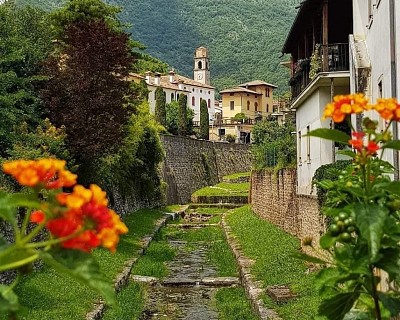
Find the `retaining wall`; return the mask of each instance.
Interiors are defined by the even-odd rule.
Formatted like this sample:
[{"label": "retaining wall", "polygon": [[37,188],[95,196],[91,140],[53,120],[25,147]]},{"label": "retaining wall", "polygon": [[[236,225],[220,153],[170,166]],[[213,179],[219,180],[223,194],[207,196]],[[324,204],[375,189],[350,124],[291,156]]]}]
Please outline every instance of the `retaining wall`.
[{"label": "retaining wall", "polygon": [[296,169],[285,169],[275,172],[269,170],[252,171],[251,178],[250,202],[255,213],[281,228],[287,232],[301,239],[307,236],[312,236],[316,242],[325,229],[323,217],[320,214],[316,196],[298,195],[296,191],[297,181]]},{"label": "retaining wall", "polygon": [[193,192],[201,188],[209,185],[213,185],[221,181],[223,176],[234,173],[250,171],[252,160],[250,149],[248,145],[223,143],[201,140],[196,140],[191,138],[163,135],[161,140],[165,150],[166,156],[162,166],[162,176],[167,185],[166,190],[166,200],[168,204],[178,203],[182,204],[190,202],[190,197]]}]

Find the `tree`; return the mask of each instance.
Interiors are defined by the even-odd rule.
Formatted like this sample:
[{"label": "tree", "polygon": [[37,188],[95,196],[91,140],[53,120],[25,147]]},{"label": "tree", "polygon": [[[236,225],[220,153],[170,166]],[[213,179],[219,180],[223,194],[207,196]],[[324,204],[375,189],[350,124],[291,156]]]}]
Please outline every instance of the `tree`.
[{"label": "tree", "polygon": [[156,102],[155,107],[155,120],[159,123],[164,126],[166,125],[166,100],[165,93],[161,87],[158,87],[155,91],[155,98]]},{"label": "tree", "polygon": [[47,14],[37,9],[16,7],[11,1],[0,6],[0,120],[0,156],[5,157],[9,156],[7,151],[13,143],[13,133],[14,127],[26,121],[28,130],[34,130],[43,116],[43,110],[37,90],[44,78],[39,76],[40,64],[48,55],[51,49],[51,36],[48,26]]},{"label": "tree", "polygon": [[89,162],[94,158],[115,151],[123,137],[123,129],[127,122],[131,111],[124,106],[125,98],[132,93],[129,82],[125,80],[134,61],[131,55],[128,35],[110,28],[103,19],[88,21],[76,22],[66,27],[64,34],[64,42],[61,46],[60,55],[50,58],[46,64],[46,74],[51,78],[42,94],[48,108],[51,120],[58,126],[64,125],[66,129],[68,147],[80,163]]},{"label": "tree", "polygon": [[184,136],[186,135],[188,131],[187,124],[187,96],[183,94],[182,93],[179,97],[178,102],[179,107],[178,110],[178,135]]},{"label": "tree", "polygon": [[[166,128],[168,132],[174,135],[178,135],[178,113],[179,105],[177,101],[172,101],[172,102],[166,105]],[[190,134],[191,134],[193,130],[193,125],[194,111],[189,107],[187,107],[186,114],[186,123],[189,135]]]},{"label": "tree", "polygon": [[201,100],[200,107],[200,138],[208,140],[209,138],[209,115],[208,110],[207,103],[205,100]]}]

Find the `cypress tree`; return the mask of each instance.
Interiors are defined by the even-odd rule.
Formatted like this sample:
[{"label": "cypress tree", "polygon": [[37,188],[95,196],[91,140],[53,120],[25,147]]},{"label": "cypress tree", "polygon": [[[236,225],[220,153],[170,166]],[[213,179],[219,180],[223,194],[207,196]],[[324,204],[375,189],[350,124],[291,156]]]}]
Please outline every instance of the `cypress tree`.
[{"label": "cypress tree", "polygon": [[187,132],[187,96],[183,94],[182,93],[179,97],[178,102],[179,106],[178,111],[178,135],[185,136]]},{"label": "cypress tree", "polygon": [[155,97],[156,101],[155,108],[155,120],[159,123],[164,126],[166,126],[166,100],[164,92],[162,88],[158,87],[155,91]]},{"label": "cypress tree", "polygon": [[209,140],[209,115],[208,111],[207,102],[206,101],[202,99],[200,105],[200,138],[204,139]]}]

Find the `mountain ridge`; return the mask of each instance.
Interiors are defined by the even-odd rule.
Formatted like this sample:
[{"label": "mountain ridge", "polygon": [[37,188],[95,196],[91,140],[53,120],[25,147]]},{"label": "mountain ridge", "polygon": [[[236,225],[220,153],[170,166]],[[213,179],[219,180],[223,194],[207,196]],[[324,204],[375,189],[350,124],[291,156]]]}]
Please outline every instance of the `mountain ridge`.
[{"label": "mountain ridge", "polygon": [[[167,63],[185,76],[193,77],[193,56],[196,47],[203,46],[209,48],[211,79],[212,84],[218,90],[241,83],[257,79],[278,85],[278,95],[287,91],[288,70],[278,64],[282,61],[280,52],[296,13],[295,6],[300,0],[167,0],[106,0],[108,4],[120,6],[122,10],[120,17],[122,21],[132,25],[129,31],[134,39],[139,41],[147,47],[146,52],[155,57]],[[61,5],[65,1],[49,0],[15,0],[20,4],[33,4],[47,10],[51,10]]]}]

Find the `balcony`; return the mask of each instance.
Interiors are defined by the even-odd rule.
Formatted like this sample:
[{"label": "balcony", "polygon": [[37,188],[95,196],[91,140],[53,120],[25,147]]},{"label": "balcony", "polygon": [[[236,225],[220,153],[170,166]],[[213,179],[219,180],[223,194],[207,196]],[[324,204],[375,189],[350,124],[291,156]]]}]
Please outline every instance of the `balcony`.
[{"label": "balcony", "polygon": [[313,53],[312,57],[304,59],[300,59],[293,65],[293,75],[289,82],[290,87],[291,85],[292,99],[295,99],[320,72],[328,72],[349,71],[349,47],[348,43],[336,43],[334,44],[322,45]]}]

